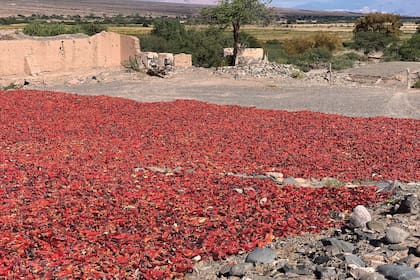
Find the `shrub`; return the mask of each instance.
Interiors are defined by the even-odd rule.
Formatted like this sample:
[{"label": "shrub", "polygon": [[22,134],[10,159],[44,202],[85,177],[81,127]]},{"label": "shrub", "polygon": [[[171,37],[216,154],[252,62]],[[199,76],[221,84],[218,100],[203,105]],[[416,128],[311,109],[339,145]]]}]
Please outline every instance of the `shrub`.
[{"label": "shrub", "polygon": [[400,29],[402,25],[400,19],[401,19],[399,15],[380,13],[371,13],[358,19],[355,26],[354,31],[355,34],[362,32],[381,33],[391,37],[397,37],[401,33]]},{"label": "shrub", "polygon": [[[250,48],[261,48],[262,46],[261,42],[255,37],[254,36],[250,34],[245,32],[241,32],[240,35],[240,40],[243,47]],[[233,43],[232,39],[229,36],[228,42],[229,42],[231,46]]]},{"label": "shrub", "polygon": [[296,65],[301,70],[306,72],[310,70],[318,67],[329,62],[332,58],[332,53],[328,50],[324,48],[314,48],[309,50],[308,50],[302,54],[291,56],[289,57],[288,62],[288,63]]},{"label": "shrub", "polygon": [[364,56],[362,56],[356,53],[352,52],[341,55],[333,57],[331,61],[332,67],[335,70],[341,70],[349,68],[352,68],[356,60],[357,61],[364,60]]},{"label": "shrub", "polygon": [[393,44],[398,42],[398,37],[401,33],[400,28],[403,25],[400,21],[400,16],[391,14],[371,13],[358,19],[354,29],[354,40],[353,48],[360,50],[364,50],[366,54],[373,51],[384,51]]},{"label": "shrub", "polygon": [[186,33],[185,27],[178,21],[180,20],[172,19],[158,19],[153,22],[153,26],[154,26],[152,31],[151,34],[169,41],[178,41],[184,39],[185,39]]},{"label": "shrub", "polygon": [[62,23],[45,23],[35,22],[29,24],[24,27],[23,32],[24,34],[32,36],[54,36],[62,34],[68,34],[83,33],[91,36],[102,31],[107,29],[103,26],[95,23],[90,23],[79,25],[66,25]]},{"label": "shrub", "polygon": [[[220,66],[224,64],[224,60],[221,52],[224,46],[231,45],[231,41],[230,37],[226,36],[222,30],[215,27],[211,27],[203,31],[191,30],[186,31],[182,25],[174,24],[171,23],[167,24],[163,24],[163,23],[154,27],[153,35],[140,36],[142,47],[142,49],[146,51],[179,53],[183,52],[192,54],[193,64],[197,66],[208,67]],[[177,36],[169,35],[169,30],[171,30],[178,34]],[[252,37],[248,37],[250,44],[254,46],[252,39]]]},{"label": "shrub", "polygon": [[329,33],[324,32],[320,32],[314,35],[314,39],[315,43],[315,48],[324,48],[332,52],[337,51],[343,49],[343,43],[342,41],[337,35]]},{"label": "shrub", "polygon": [[272,61],[283,64],[288,63],[289,56],[285,50],[282,46],[282,45],[279,40],[275,40],[271,41],[267,41],[264,45],[264,50],[267,55],[269,60]]},{"label": "shrub", "polygon": [[302,79],[303,77],[302,72],[298,70],[296,70],[291,73],[291,77],[295,79]]},{"label": "shrub", "polygon": [[314,35],[297,38],[287,40],[282,44],[287,53],[293,55],[302,54],[311,49],[320,48],[328,50],[331,52],[343,49],[343,44],[340,38],[332,33],[321,32]]},{"label": "shrub", "polygon": [[173,52],[172,48],[169,45],[168,41],[163,38],[153,35],[141,35],[140,34],[139,39],[140,37],[141,47],[143,51],[166,52]]},{"label": "shrub", "polygon": [[417,80],[415,84],[414,82],[414,85],[411,87],[414,88],[419,89],[420,87],[420,80]]},{"label": "shrub", "polygon": [[86,34],[90,36],[107,30],[107,27],[103,25],[95,23],[83,23],[85,24],[81,24],[80,26],[82,33]]},{"label": "shrub", "polygon": [[192,53],[193,64],[198,66],[205,67],[215,67],[219,66],[224,65],[226,61],[224,59],[221,54],[224,46],[229,45],[231,38],[226,36],[222,30],[214,27],[211,27],[203,31],[196,31],[192,30],[187,32],[188,39],[188,43],[185,49],[186,52]]},{"label": "shrub", "polygon": [[400,57],[401,55],[401,60],[408,61],[420,61],[420,33],[416,33],[408,40],[403,43],[399,51]]},{"label": "shrub", "polygon": [[51,24],[45,23],[40,23],[37,22],[26,25],[24,28],[23,31],[24,34],[32,36],[55,36],[61,34],[70,33],[74,33],[73,31],[68,28],[63,24],[55,23]]},{"label": "shrub", "polygon": [[353,48],[357,50],[363,50],[366,54],[373,51],[384,51],[389,46],[393,44],[398,42],[398,38],[393,36],[389,36],[384,33],[378,32],[357,32],[354,36]]}]

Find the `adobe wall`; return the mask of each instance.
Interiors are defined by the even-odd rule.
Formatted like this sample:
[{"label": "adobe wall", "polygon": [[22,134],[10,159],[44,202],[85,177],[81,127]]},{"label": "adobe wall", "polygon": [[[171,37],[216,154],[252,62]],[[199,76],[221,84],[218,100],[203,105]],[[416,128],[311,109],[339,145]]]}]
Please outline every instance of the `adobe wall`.
[{"label": "adobe wall", "polygon": [[4,40],[0,41],[0,76],[6,76],[17,75],[21,76],[28,75],[36,75],[43,72],[53,72],[79,70],[100,67],[115,67],[120,66],[131,57],[140,53],[140,47],[138,38],[110,32],[102,32],[90,37],[79,37],[59,36],[46,38],[13,40]]},{"label": "adobe wall", "polygon": [[[240,48],[236,59],[237,59],[235,64],[248,64],[257,63],[263,61],[265,58],[264,53],[264,49],[262,48]],[[233,54],[233,48],[224,48],[223,51],[223,56],[225,57],[234,55]]]}]

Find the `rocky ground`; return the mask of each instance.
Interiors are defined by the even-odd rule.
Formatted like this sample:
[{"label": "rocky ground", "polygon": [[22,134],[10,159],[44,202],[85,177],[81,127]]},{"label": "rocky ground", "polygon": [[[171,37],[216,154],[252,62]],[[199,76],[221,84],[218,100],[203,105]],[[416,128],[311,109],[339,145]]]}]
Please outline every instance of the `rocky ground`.
[{"label": "rocky ground", "polygon": [[[267,247],[257,248],[250,253],[231,257],[226,260],[216,262],[202,261],[195,257],[197,262],[193,272],[187,275],[186,279],[194,280],[203,279],[261,280],[266,279],[361,279],[365,280],[382,279],[409,280],[420,279],[420,203],[418,198],[420,194],[420,183],[404,183],[397,181],[382,181],[374,183],[379,186],[378,191],[389,191],[393,193],[390,200],[367,209],[363,206],[357,206],[352,213],[337,213],[336,219],[343,219],[345,223],[342,228],[333,229],[317,234],[305,234],[279,239]],[[321,182],[290,178],[286,178],[282,184],[288,184],[293,183],[307,187],[316,187],[328,183],[333,187],[337,187],[337,181],[331,178],[326,178]],[[369,184],[374,182],[363,182]]]}]

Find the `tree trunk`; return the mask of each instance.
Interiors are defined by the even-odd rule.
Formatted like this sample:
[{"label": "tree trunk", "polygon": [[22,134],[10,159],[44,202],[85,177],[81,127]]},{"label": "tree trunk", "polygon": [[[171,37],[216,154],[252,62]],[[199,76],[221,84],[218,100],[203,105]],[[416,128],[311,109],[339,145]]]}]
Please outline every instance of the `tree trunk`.
[{"label": "tree trunk", "polygon": [[233,22],[232,27],[233,25],[233,35],[234,41],[233,50],[232,65],[234,66],[236,63],[237,56],[239,52],[240,46],[240,40],[239,36],[240,26],[239,22]]}]

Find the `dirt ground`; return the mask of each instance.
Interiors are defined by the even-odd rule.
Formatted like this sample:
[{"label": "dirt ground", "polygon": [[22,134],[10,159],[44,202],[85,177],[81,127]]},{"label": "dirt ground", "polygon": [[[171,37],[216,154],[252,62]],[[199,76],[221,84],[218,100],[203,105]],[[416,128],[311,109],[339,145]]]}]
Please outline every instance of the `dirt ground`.
[{"label": "dirt ground", "polygon": [[[407,90],[404,84],[398,83],[392,85],[386,84],[361,84],[357,82],[339,83],[329,83],[325,81],[302,80],[285,77],[256,78],[244,77],[236,78],[222,74],[213,69],[191,68],[189,69],[178,69],[172,74],[164,78],[152,77],[142,73],[130,72],[124,69],[104,70],[93,70],[89,72],[77,73],[68,73],[64,75],[46,75],[27,79],[30,84],[24,87],[30,89],[48,90],[91,95],[106,95],[127,98],[143,102],[169,101],[179,99],[194,99],[217,104],[227,104],[294,111],[299,110],[305,110],[346,115],[367,117],[382,116],[420,119],[420,91],[412,89]],[[360,73],[368,73],[372,76],[388,75],[392,70],[399,71],[402,66],[382,64],[354,70]],[[417,66],[420,70],[420,63],[410,65],[413,69]]]}]

